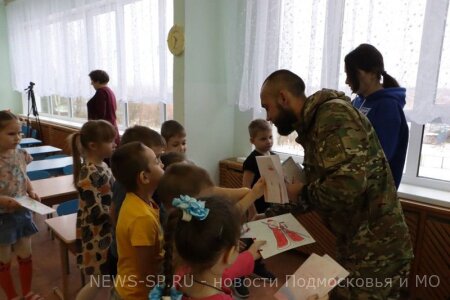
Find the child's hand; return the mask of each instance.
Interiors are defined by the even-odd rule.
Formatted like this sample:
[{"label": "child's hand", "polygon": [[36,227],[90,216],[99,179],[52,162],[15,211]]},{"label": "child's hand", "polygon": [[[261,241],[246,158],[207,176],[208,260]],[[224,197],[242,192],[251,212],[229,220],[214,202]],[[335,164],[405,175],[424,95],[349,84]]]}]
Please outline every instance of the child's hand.
[{"label": "child's hand", "polygon": [[29,197],[40,202],[41,200],[38,194],[33,191],[28,191],[28,193]]},{"label": "child's hand", "polygon": [[11,213],[21,208],[21,206],[14,198],[6,196],[2,196],[1,199],[0,204],[1,202],[1,206],[6,212]]},{"label": "child's hand", "polygon": [[267,241],[257,240],[256,240],[250,247],[248,250],[252,255],[254,258],[254,260],[260,259],[262,257],[260,253],[261,247],[262,246],[267,243],[265,242]]},{"label": "child's hand", "polygon": [[263,177],[261,177],[254,185],[252,189],[253,190],[251,190],[255,197],[256,200],[264,195],[264,191],[266,186],[266,183]]},{"label": "child's hand", "polygon": [[239,252],[241,252],[245,250],[247,246],[248,245],[244,242],[240,240],[239,243]]},{"label": "child's hand", "polygon": [[327,293],[325,296],[324,296],[320,298],[319,298],[317,294],[310,296],[306,299],[309,300],[328,300],[329,298]]},{"label": "child's hand", "polygon": [[267,218],[265,214],[263,213],[259,214],[257,214],[253,217],[252,221],[262,220],[263,219]]}]

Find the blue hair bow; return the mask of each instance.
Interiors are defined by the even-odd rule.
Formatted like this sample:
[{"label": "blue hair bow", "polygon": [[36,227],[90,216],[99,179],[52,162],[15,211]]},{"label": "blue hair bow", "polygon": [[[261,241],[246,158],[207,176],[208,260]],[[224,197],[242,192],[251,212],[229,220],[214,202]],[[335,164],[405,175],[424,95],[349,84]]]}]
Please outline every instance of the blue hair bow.
[{"label": "blue hair bow", "polygon": [[205,219],[208,216],[209,210],[208,208],[205,208],[205,201],[199,201],[192,197],[186,195],[182,195],[178,198],[173,199],[172,206],[180,208],[183,212],[183,220],[188,222],[191,220],[192,216],[196,218],[201,221]]},{"label": "blue hair bow", "polygon": [[159,300],[163,299],[164,300],[168,299],[173,300],[180,300],[183,294],[179,291],[173,287],[171,287],[170,292],[170,296],[162,296],[163,292],[165,285],[166,284],[158,284],[153,288],[149,294],[148,299],[151,300]]}]

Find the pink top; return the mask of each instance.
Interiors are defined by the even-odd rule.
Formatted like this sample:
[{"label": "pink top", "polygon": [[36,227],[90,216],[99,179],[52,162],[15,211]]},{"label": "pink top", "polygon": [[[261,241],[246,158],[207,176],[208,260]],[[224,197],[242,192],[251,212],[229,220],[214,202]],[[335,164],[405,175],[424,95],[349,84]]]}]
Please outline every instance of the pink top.
[{"label": "pink top", "polygon": [[[183,295],[182,299],[187,300],[232,300],[230,285],[233,279],[249,275],[251,274],[254,268],[254,259],[252,255],[248,250],[239,254],[235,262],[228,268],[224,272],[222,278],[222,287],[223,293],[219,293],[208,297],[200,298],[193,298],[186,295]],[[184,275],[190,271],[186,268],[183,268],[176,272],[180,275]]]},{"label": "pink top", "polygon": [[32,158],[24,149],[14,149],[9,151],[8,151],[0,156],[0,195],[4,195],[12,197],[18,197],[23,196],[27,194],[27,173],[26,168],[28,163],[32,162]]}]

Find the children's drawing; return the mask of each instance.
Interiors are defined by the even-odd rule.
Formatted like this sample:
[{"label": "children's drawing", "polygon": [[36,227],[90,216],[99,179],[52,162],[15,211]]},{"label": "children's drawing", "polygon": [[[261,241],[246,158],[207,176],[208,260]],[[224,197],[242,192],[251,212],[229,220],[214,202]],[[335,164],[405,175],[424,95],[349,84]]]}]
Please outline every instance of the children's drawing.
[{"label": "children's drawing", "polygon": [[267,243],[262,248],[261,254],[263,258],[266,258],[291,249],[315,242],[315,241],[302,225],[297,220],[292,214],[288,213],[283,215],[247,223],[244,227],[243,236],[241,237],[249,237],[261,240],[265,240]]},{"label": "children's drawing", "polygon": [[257,156],[256,158],[259,170],[261,175],[266,181],[266,186],[264,196],[266,202],[284,204],[289,202],[286,187],[284,180],[283,170],[282,169],[280,159],[278,155],[271,155],[269,156]]}]

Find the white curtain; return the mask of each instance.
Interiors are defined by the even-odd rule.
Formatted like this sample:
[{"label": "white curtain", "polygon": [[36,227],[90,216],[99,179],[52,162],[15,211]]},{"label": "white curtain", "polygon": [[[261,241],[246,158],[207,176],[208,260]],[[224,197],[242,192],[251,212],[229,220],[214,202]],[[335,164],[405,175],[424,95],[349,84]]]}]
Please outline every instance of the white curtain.
[{"label": "white curtain", "polygon": [[407,103],[405,111],[409,120],[421,124],[436,121],[450,123],[450,33],[449,0],[428,1],[424,0],[372,0],[368,1],[348,0],[306,0],[300,1],[292,0],[270,1],[248,0],[246,10],[245,44],[243,70],[234,76],[241,78],[241,83],[237,88],[239,92],[236,102],[241,110],[253,109],[261,111],[259,95],[262,82],[271,72],[282,68],[289,69],[298,74],[305,82],[307,95],[321,88],[331,88],[345,91],[349,96],[354,97],[345,82],[344,63],[345,55],[362,43],[370,43],[379,49],[384,57],[386,71],[399,81],[400,85],[407,89]]},{"label": "white curtain", "polygon": [[110,75],[109,85],[114,91],[118,100],[154,103],[159,102],[172,103],[172,57],[166,47],[166,35],[173,22],[173,1],[157,0],[15,0],[6,6],[13,88],[20,92],[32,81],[36,83],[36,93],[42,96],[58,95],[64,97],[79,97],[90,98],[95,92],[90,85],[89,72],[95,69],[103,69]]}]

